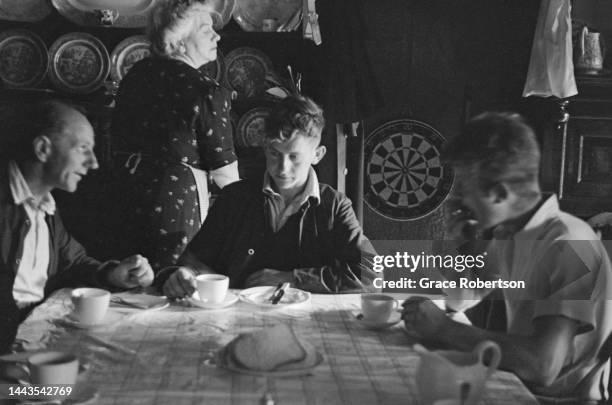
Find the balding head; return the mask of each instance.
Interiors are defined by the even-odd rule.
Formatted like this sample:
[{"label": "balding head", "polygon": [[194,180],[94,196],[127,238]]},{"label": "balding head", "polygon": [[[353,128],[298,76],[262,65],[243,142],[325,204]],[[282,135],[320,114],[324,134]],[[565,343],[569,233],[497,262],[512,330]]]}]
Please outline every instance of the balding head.
[{"label": "balding head", "polygon": [[36,160],[36,156],[34,152],[34,140],[41,136],[45,136],[54,142],[71,131],[65,131],[68,127],[73,126],[90,129],[91,125],[83,113],[77,107],[58,100],[44,100],[24,107],[15,112],[15,116],[9,127],[9,136],[13,138],[10,156],[9,157],[19,162],[30,160]]}]

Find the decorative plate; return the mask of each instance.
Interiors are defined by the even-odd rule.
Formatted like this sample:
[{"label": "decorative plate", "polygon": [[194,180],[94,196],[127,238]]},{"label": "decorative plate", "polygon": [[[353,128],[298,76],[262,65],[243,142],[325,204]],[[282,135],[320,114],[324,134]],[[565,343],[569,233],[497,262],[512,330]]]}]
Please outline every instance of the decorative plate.
[{"label": "decorative plate", "polygon": [[217,57],[215,60],[208,63],[198,69],[208,77],[211,78],[220,83],[222,81],[225,69],[224,56],[218,48],[217,51]]},{"label": "decorative plate", "polygon": [[31,31],[23,29],[17,29],[15,30],[10,30],[0,33],[0,78],[6,86],[15,88],[34,87],[44,79],[48,68],[48,50],[41,38]]},{"label": "decorative plate", "polygon": [[263,145],[263,141],[265,137],[265,124],[266,120],[270,115],[270,110],[265,107],[257,107],[248,111],[242,116],[238,122],[236,133],[237,137],[236,141],[239,147],[259,147]]},{"label": "decorative plate", "polygon": [[368,135],[365,144],[365,170],[364,199],[368,206],[380,214],[391,219],[408,220],[420,218],[432,212],[443,202],[451,188],[453,180],[453,172],[441,165],[440,151],[445,139],[436,129],[422,122],[410,119],[401,119],[388,122],[377,128]]},{"label": "decorative plate", "polygon": [[237,92],[239,98],[248,98],[262,94],[266,89],[266,78],[272,70],[272,64],[268,56],[260,50],[250,47],[241,47],[233,50],[225,57],[226,73],[225,77],[229,88]]},{"label": "decorative plate", "polygon": [[49,0],[2,0],[0,3],[0,19],[4,20],[26,22],[34,22],[41,21],[51,13],[52,8],[48,1]]},{"label": "decorative plate", "polygon": [[135,63],[151,55],[151,42],[143,35],[135,35],[122,40],[114,49],[111,54],[111,67],[110,74],[113,81],[120,82]]},{"label": "decorative plate", "polygon": [[156,4],[156,0],[142,0],[133,7],[122,7],[121,11],[115,10],[103,10],[91,11],[91,6],[84,4],[92,1],[78,0],[51,0],[53,5],[61,15],[73,23],[82,26],[99,26],[110,25],[121,28],[141,28],[147,26],[149,12],[153,5]]},{"label": "decorative plate", "polygon": [[213,28],[218,31],[224,27],[230,20],[235,7],[235,0],[211,0],[210,2],[214,7],[218,14],[217,16],[213,15]]},{"label": "decorative plate", "polygon": [[[244,31],[292,31],[298,28],[301,22],[301,16],[303,4],[303,0],[268,0],[264,2],[260,0],[236,0],[236,5],[232,16]],[[269,26],[264,29],[264,20],[269,20],[273,21],[273,27]]]},{"label": "decorative plate", "polygon": [[90,34],[77,32],[66,34],[58,38],[52,45],[50,49],[50,78],[54,85],[60,90],[76,94],[85,94],[93,92],[101,86],[108,75],[110,68],[110,60],[106,49],[100,40]]}]

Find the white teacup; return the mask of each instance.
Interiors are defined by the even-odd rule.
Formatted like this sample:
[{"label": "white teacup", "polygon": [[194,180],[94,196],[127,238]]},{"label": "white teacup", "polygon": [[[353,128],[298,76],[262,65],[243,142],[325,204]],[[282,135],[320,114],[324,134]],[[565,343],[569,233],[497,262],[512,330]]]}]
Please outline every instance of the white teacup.
[{"label": "white teacup", "polygon": [[229,278],[226,276],[218,274],[202,274],[197,276],[196,277],[197,289],[200,300],[208,303],[219,303],[224,301],[229,287]]},{"label": "white teacup", "polygon": [[110,292],[102,289],[94,288],[78,288],[72,291],[71,297],[74,307],[74,311],[72,315],[79,323],[86,325],[95,325],[100,323],[104,318],[109,307],[110,297],[111,296]]},{"label": "white teacup", "polygon": [[387,295],[375,293],[361,294],[361,305],[363,317],[364,320],[370,322],[377,322],[381,323],[388,322],[393,312],[399,308],[399,302],[394,298]]},{"label": "white teacup", "polygon": [[66,384],[70,385],[76,383],[79,366],[79,359],[74,355],[69,353],[54,351],[49,352],[43,352],[32,355],[28,359],[27,367],[29,372],[30,382],[37,385],[53,385]]}]

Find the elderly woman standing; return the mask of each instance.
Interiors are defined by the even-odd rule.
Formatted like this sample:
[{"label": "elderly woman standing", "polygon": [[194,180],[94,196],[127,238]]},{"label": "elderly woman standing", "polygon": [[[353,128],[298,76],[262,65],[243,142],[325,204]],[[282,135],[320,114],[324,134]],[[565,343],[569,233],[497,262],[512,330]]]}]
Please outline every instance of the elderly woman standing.
[{"label": "elderly woman standing", "polygon": [[197,69],[216,58],[219,35],[213,30],[213,7],[205,1],[187,0],[162,0],[152,12],[149,29],[154,55],[137,63],[121,82],[112,127],[113,135],[125,142],[133,153],[125,163],[124,191],[119,202],[124,215],[119,215],[122,231],[120,236],[124,247],[148,255],[155,270],[174,264],[188,243],[200,228],[208,209],[208,176],[221,188],[238,179],[237,160],[233,146],[229,92]]}]

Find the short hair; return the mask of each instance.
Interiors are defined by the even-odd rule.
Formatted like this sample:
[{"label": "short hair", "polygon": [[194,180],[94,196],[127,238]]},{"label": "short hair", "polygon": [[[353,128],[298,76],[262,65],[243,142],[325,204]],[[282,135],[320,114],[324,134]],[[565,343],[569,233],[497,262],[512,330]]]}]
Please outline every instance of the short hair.
[{"label": "short hair", "polygon": [[15,109],[10,121],[5,128],[10,139],[9,144],[9,158],[19,161],[24,161],[34,158],[33,142],[39,135],[46,135],[51,137],[62,132],[69,123],[64,117],[67,111],[76,111],[84,115],[86,114],[82,107],[66,102],[54,99],[38,101],[28,105]]},{"label": "short hair", "polygon": [[152,49],[155,55],[172,58],[179,54],[180,47],[180,43],[189,33],[193,28],[194,17],[199,13],[206,13],[210,14],[213,21],[220,18],[219,14],[208,0],[162,0],[154,7],[149,16],[149,23],[147,29],[149,38],[152,43]]},{"label": "short hair", "polygon": [[472,169],[474,174],[478,179],[478,184],[481,190],[487,191],[497,184],[503,182],[507,184],[521,197],[530,199],[539,197],[540,193],[538,180],[540,160],[540,149],[534,131],[519,114],[504,112],[486,112],[471,119],[465,126],[461,134],[448,141],[442,152],[444,162],[455,167],[463,167]]},{"label": "short hair", "polygon": [[269,117],[266,122],[266,139],[273,141],[285,141],[290,139],[297,134],[307,137],[311,137],[320,140],[325,123],[322,108],[317,105],[312,99],[301,95],[289,95],[274,106]]}]

